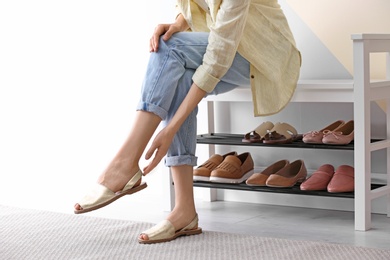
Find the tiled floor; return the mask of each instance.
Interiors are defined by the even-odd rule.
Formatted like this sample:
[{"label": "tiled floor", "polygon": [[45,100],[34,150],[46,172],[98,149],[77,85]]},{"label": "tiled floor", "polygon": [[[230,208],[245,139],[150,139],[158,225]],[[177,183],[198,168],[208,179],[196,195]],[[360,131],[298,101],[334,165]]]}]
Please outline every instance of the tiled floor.
[{"label": "tiled floor", "polygon": [[[320,241],[386,249],[390,249],[390,219],[381,214],[372,214],[372,229],[365,232],[354,230],[353,212],[314,209],[280,206],[264,205],[249,203],[217,201],[215,202],[208,202],[197,200],[196,205],[200,220],[199,224],[205,231],[216,231],[248,234],[261,236],[316,241]],[[161,210],[160,202],[152,198],[139,197],[137,195],[132,198],[124,198],[104,208],[87,214],[98,216],[156,223],[163,219],[168,213]]]}]

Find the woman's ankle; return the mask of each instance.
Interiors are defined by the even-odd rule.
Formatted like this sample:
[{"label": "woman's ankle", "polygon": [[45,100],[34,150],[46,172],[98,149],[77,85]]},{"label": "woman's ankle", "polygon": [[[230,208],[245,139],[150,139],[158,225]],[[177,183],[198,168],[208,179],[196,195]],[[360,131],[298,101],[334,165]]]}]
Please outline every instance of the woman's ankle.
[{"label": "woman's ankle", "polygon": [[98,182],[111,190],[115,192],[122,190],[126,184],[140,169],[138,164],[133,164],[128,160],[118,160],[110,163],[106,170],[99,176]]},{"label": "woman's ankle", "polygon": [[197,213],[195,208],[186,208],[188,209],[176,210],[175,209],[168,215],[167,220],[168,220],[173,224],[176,230],[178,230],[186,226],[193,220]]}]

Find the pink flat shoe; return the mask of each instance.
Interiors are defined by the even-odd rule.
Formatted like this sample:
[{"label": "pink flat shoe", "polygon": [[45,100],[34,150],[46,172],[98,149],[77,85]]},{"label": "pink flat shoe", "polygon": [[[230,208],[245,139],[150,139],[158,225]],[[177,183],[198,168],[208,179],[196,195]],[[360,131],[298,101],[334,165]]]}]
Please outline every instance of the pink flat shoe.
[{"label": "pink flat shoe", "polygon": [[333,166],[329,164],[325,164],[325,165],[320,166],[311,176],[302,183],[301,182],[300,189],[303,190],[308,191],[312,191],[327,190],[327,187],[332,178],[334,174],[334,168]]},{"label": "pink flat shoe", "polygon": [[304,134],[303,135],[302,141],[305,143],[320,144],[322,144],[323,132],[327,130],[330,131],[332,131],[339,127],[345,123],[343,120],[338,120],[320,130],[316,131],[311,131]]},{"label": "pink flat shoe", "polygon": [[350,166],[346,165],[340,165],[335,172],[333,177],[329,183],[327,187],[328,192],[332,193],[349,192],[353,192],[354,190],[354,168]]},{"label": "pink flat shoe", "polygon": [[354,138],[354,122],[355,121],[351,120],[332,131],[326,129],[323,133],[322,143],[326,144],[335,145],[345,145],[350,143]]}]

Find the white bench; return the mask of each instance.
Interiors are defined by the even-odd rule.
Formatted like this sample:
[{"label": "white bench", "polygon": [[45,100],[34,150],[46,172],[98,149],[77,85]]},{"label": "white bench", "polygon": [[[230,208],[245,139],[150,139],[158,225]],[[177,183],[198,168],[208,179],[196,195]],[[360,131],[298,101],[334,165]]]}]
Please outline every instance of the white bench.
[{"label": "white bench", "polygon": [[[373,199],[387,195],[387,214],[390,218],[390,96],[390,34],[356,34],[352,36],[353,44],[354,76],[354,80],[299,80],[297,88],[291,102],[353,102],[354,112],[355,135],[354,150],[355,186],[354,206],[355,222],[355,230],[365,231],[371,228],[371,203]],[[370,114],[370,101],[385,100],[387,104],[387,139],[382,141],[371,143],[371,136],[370,127],[371,123]],[[240,87],[230,92],[215,96],[210,96],[205,99],[207,107],[209,133],[214,132],[214,102],[252,102],[252,99],[249,87]],[[382,149],[387,149],[387,184],[379,188],[371,190],[371,152]],[[387,53],[387,80],[371,82],[370,78],[370,53],[375,53],[377,52],[383,52]],[[172,208],[174,204],[174,195],[171,178],[168,177],[169,184],[165,193],[166,196],[167,208]],[[213,145],[210,145],[209,152],[211,156],[215,151]],[[210,197],[215,197],[215,191],[210,190]]]}]

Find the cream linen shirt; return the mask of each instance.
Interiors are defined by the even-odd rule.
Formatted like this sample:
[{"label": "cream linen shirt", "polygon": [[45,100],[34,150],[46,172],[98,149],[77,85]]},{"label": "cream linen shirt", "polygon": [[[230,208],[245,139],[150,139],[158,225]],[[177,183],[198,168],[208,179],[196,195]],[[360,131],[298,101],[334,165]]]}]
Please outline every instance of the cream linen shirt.
[{"label": "cream linen shirt", "polygon": [[299,76],[301,61],[301,56],[296,46],[295,41],[283,12],[276,0],[205,0],[210,11],[204,10],[197,2],[202,0],[177,0],[177,12],[182,14],[190,27],[190,31],[201,31],[210,32],[208,46],[203,59],[203,64],[198,67],[193,76],[194,83],[207,92],[211,92],[230,67],[237,51],[250,62],[250,69],[251,87],[255,116],[263,116],[277,113],[286,106],[294,94]]}]

